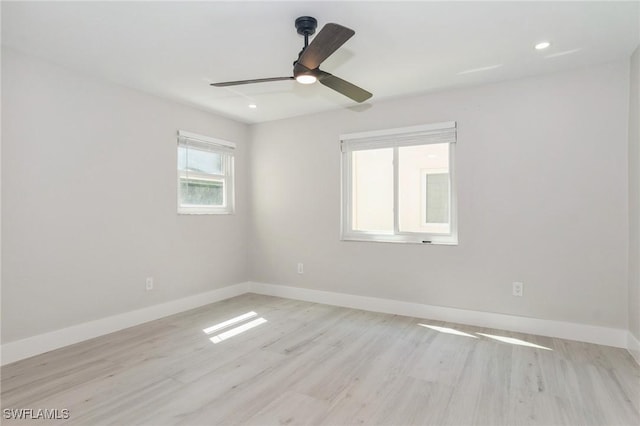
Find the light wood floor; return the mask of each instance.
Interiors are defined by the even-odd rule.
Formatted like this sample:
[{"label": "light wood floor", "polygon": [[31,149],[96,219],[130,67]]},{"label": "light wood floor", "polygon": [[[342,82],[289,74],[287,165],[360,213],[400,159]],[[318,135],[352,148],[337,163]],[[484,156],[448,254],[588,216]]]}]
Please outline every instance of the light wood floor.
[{"label": "light wood floor", "polygon": [[[304,424],[463,425],[640,425],[640,369],[625,350],[590,344],[348,309],[271,297],[247,294],[14,363],[2,368],[2,408],[69,409],[69,421],[35,421],[31,424],[128,425]],[[203,329],[254,311],[252,317],[206,334]],[[245,324],[259,324],[233,337],[223,334]],[[3,420],[3,424],[26,424],[30,422]],[[520,339],[503,342],[492,336]],[[521,346],[527,342],[541,347]],[[210,339],[223,340],[215,344]]]}]

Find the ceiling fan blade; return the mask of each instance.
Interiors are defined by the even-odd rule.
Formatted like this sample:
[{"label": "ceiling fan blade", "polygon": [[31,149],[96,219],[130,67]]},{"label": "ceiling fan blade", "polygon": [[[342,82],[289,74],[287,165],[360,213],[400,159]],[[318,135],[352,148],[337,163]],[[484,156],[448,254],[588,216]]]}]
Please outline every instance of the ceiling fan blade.
[{"label": "ceiling fan blade", "polygon": [[359,103],[361,103],[373,96],[371,93],[351,83],[324,71],[317,70],[317,77],[319,82],[324,85],[342,94]]},{"label": "ceiling fan blade", "polygon": [[332,23],[328,23],[322,29],[314,38],[310,44],[303,51],[298,61],[308,69],[315,69],[350,38],[355,34],[355,31],[346,27]]},{"label": "ceiling fan blade", "polygon": [[272,78],[255,79],[249,80],[231,81],[227,82],[213,83],[209,84],[212,86],[219,87],[223,87],[239,85],[258,83],[267,82],[278,81],[289,80],[293,80],[295,77],[274,77]]}]

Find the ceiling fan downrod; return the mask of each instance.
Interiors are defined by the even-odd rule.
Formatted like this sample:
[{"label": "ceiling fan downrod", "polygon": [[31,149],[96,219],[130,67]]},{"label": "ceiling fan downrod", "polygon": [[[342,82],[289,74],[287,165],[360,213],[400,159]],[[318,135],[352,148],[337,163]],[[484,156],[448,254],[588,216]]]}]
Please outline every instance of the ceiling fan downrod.
[{"label": "ceiling fan downrod", "polygon": [[295,26],[297,30],[297,33],[304,36],[304,46],[303,50],[308,47],[309,41],[308,43],[309,36],[314,34],[316,30],[317,26],[317,21],[315,18],[308,16],[303,16],[295,19]]}]

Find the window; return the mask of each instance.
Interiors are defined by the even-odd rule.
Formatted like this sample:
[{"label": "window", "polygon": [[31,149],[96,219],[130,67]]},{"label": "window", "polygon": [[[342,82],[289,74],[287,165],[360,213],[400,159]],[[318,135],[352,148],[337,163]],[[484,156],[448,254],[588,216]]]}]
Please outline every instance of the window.
[{"label": "window", "polygon": [[178,131],[177,165],[178,171],[178,213],[187,214],[226,214],[233,213],[234,205],[234,143],[182,131]]},{"label": "window", "polygon": [[457,225],[454,168],[454,150],[456,139],[456,122],[442,123],[404,128],[344,135],[341,136],[342,158],[342,240],[457,244]]}]

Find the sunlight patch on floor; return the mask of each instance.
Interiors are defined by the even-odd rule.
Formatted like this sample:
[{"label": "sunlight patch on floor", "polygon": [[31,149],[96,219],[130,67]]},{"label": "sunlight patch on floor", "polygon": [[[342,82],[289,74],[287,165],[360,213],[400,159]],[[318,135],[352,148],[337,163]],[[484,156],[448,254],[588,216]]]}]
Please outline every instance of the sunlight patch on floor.
[{"label": "sunlight patch on floor", "polygon": [[444,327],[429,325],[420,323],[419,326],[425,327],[439,332],[444,333],[462,336],[474,338],[478,338],[476,336],[454,329],[446,327]]},{"label": "sunlight patch on floor", "polygon": [[267,322],[267,320],[261,317],[257,319],[244,324],[210,338],[211,341],[215,344],[219,343],[227,339],[237,335],[262,324]]},{"label": "sunlight patch on floor", "polygon": [[524,346],[551,351],[553,349],[539,345],[519,339],[510,337],[500,336],[482,333],[475,333],[485,337],[496,340],[498,341],[515,345]]},{"label": "sunlight patch on floor", "polygon": [[244,314],[223,322],[219,323],[207,328],[203,329],[203,333],[210,334],[214,332],[225,328],[229,326],[243,321],[250,318],[257,316],[256,312],[251,311]]},{"label": "sunlight patch on floor", "polygon": [[[484,333],[475,332],[475,334],[481,336],[504,343],[521,346],[552,351],[552,349],[544,346],[539,345],[520,339],[511,337],[501,336]],[[436,326],[422,323],[418,323],[419,326],[434,330],[443,333],[474,338],[479,338],[472,334],[448,327]]]}]

